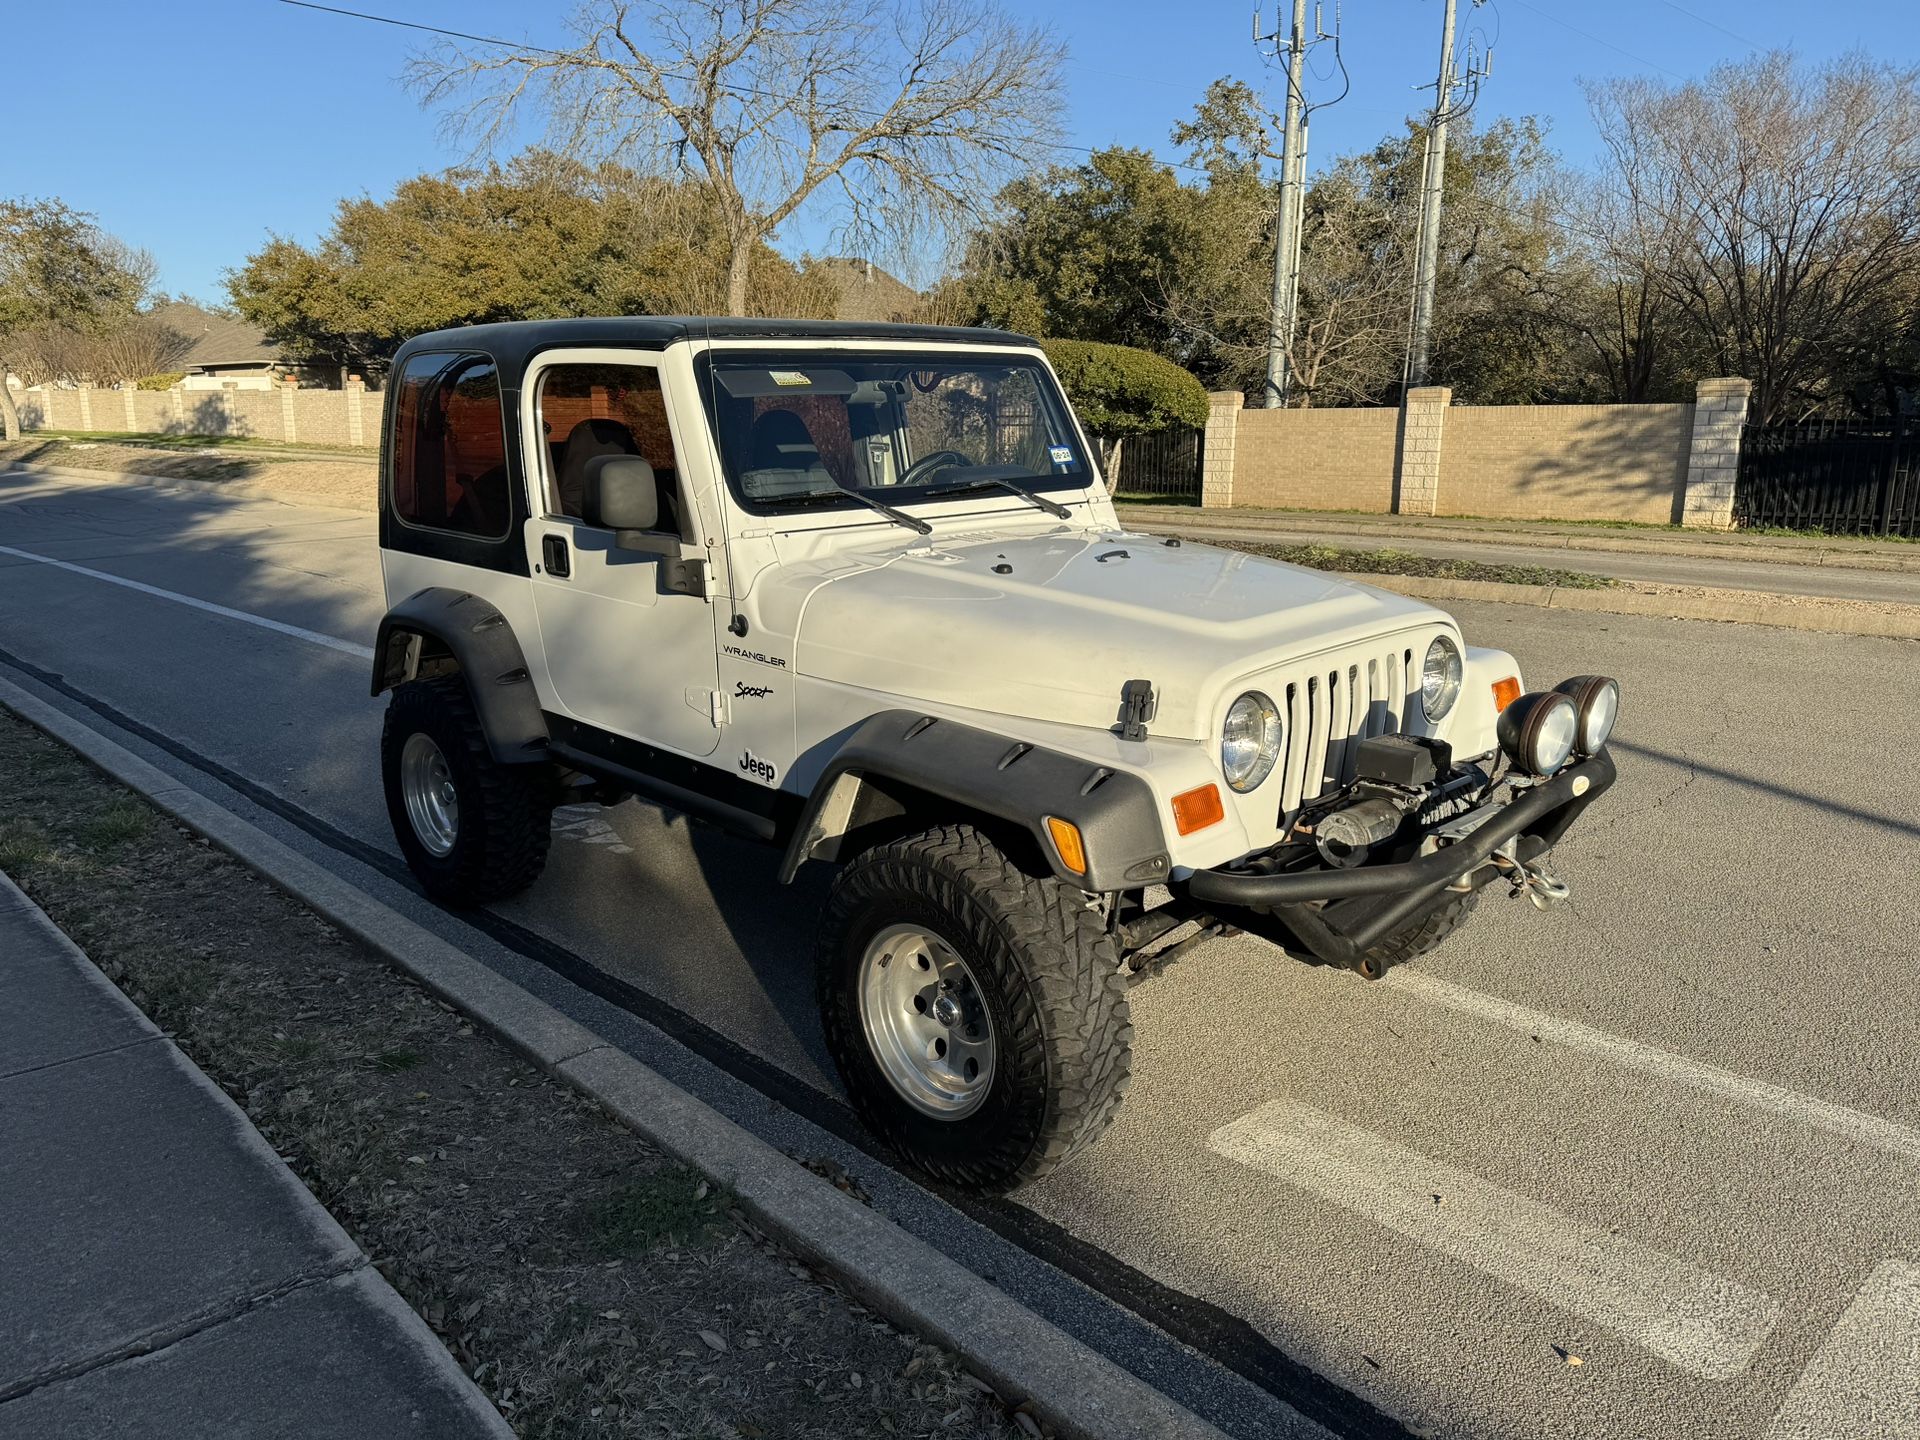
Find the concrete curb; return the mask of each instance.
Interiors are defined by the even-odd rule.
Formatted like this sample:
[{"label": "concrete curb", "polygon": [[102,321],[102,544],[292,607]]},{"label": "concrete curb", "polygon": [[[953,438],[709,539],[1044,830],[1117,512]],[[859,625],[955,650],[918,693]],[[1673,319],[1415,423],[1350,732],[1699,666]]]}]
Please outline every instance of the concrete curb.
[{"label": "concrete curb", "polygon": [[242,480],[227,481],[153,475],[142,472],[104,470],[0,460],[0,473],[11,471],[64,479],[135,484],[159,488],[179,487],[212,493],[274,500],[290,504],[374,514],[378,508],[375,487],[369,486],[365,497],[332,498],[266,483]]},{"label": "concrete curb", "polygon": [[1864,608],[1812,598],[1785,598],[1760,592],[1727,589],[1669,593],[1623,586],[1589,589],[1422,577],[1339,572],[1340,578],[1417,598],[1441,601],[1480,601],[1589,612],[1729,623],[1757,624],[1802,631],[1920,641],[1920,605]]},{"label": "concrete curb", "polygon": [[1387,541],[1398,539],[1456,539],[1463,543],[1493,544],[1581,553],[1625,553],[1889,572],[1920,572],[1920,544],[1869,549],[1810,538],[1699,539],[1664,533],[1643,536],[1603,531],[1586,534],[1504,527],[1501,523],[1441,518],[1415,524],[1395,523],[1396,516],[1374,521],[1346,515],[1285,512],[1261,513],[1122,504],[1117,509],[1124,524],[1176,534],[1233,530],[1311,538],[1337,535]]},{"label": "concrete curb", "polygon": [[481,963],[95,731],[9,682],[0,679],[0,703],[201,835],[481,1023],[536,1064],[572,1085],[663,1150],[734,1190],[743,1208],[770,1236],[838,1279],[867,1306],[963,1356],[1000,1394],[1074,1440],[1225,1440],[1221,1432],[948,1258]]}]

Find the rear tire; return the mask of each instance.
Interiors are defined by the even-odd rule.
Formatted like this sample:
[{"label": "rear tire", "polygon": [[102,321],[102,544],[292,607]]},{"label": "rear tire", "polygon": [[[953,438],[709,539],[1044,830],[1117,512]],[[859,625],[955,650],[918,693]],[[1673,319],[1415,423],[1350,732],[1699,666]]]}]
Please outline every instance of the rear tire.
[{"label": "rear tire", "polygon": [[463,677],[456,675],[407,682],[394,689],[384,722],[381,748],[385,793],[391,824],[408,866],[432,899],[454,907],[476,907],[521,891],[541,875],[550,843],[553,788],[546,764],[502,765],[493,758]]},{"label": "rear tire", "polygon": [[[1039,1178],[1075,1157],[1105,1130],[1129,1086],[1131,1034],[1127,993],[1113,939],[1079,892],[1050,877],[1028,875],[975,827],[954,824],[900,839],[860,854],[843,868],[834,884],[818,940],[816,980],[827,1044],[859,1115],[914,1167],[936,1180],[974,1190],[1003,1191]],[[912,1015],[913,989],[891,986],[882,969],[889,964],[916,965],[935,1004]],[[954,1049],[932,1024],[934,1010],[944,1010]],[[886,1003],[904,995],[911,1005],[887,1019]],[[950,998],[938,979],[943,970],[956,979]]]}]

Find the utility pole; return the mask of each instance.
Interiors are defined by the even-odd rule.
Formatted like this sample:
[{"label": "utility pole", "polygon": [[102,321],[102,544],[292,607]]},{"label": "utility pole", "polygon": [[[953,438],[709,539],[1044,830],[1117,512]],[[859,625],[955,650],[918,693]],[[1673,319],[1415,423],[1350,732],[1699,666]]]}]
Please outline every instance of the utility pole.
[{"label": "utility pole", "polygon": [[[1264,402],[1267,409],[1285,407],[1291,386],[1291,351],[1296,327],[1308,127],[1307,120],[1313,108],[1306,103],[1302,80],[1308,47],[1323,40],[1333,40],[1335,57],[1339,60],[1338,14],[1334,34],[1323,31],[1316,8],[1313,40],[1307,39],[1307,0],[1292,0],[1291,24],[1286,44],[1268,53],[1272,59],[1285,61],[1286,93],[1282,124],[1279,193]],[[1261,34],[1261,17],[1256,10],[1254,28],[1256,46],[1278,40],[1279,30]]]},{"label": "utility pole", "polygon": [[[1476,97],[1479,81],[1490,73],[1491,51],[1483,67],[1476,67],[1470,56],[1465,76],[1457,75],[1454,52],[1456,0],[1445,0],[1439,70],[1435,86],[1436,96],[1425,138],[1421,206],[1417,246],[1413,310],[1406,376],[1408,387],[1424,385],[1428,378],[1431,327],[1436,291],[1440,226],[1449,122],[1466,114]],[[1471,0],[1476,7],[1483,1]]]}]

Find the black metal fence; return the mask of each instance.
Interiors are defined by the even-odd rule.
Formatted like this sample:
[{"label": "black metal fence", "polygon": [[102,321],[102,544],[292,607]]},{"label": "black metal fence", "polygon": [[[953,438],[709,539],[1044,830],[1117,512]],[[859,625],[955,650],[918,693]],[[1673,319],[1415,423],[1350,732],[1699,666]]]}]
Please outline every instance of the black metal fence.
[{"label": "black metal fence", "polygon": [[1744,427],[1735,494],[1735,521],[1743,527],[1768,526],[1818,530],[1836,534],[1920,536],[1920,431],[1893,421],[1816,421],[1793,425]]},{"label": "black metal fence", "polygon": [[[1197,430],[1170,429],[1150,434],[1127,437],[1121,446],[1117,472],[1106,476],[1115,493],[1126,495],[1148,495],[1199,498],[1203,433]],[[1099,441],[1102,454],[1110,453],[1112,441]]]}]

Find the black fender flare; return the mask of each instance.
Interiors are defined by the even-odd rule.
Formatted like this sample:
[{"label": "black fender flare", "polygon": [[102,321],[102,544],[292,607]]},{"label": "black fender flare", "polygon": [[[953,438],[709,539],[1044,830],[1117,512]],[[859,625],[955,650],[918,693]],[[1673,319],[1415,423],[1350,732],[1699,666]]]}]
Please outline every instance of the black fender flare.
[{"label": "black fender flare", "polygon": [[[1170,873],[1170,857],[1152,788],[1140,776],[964,724],[902,709],[876,712],[851,732],[813,787],[782,861],[780,880],[788,883],[808,858],[837,859],[840,839],[851,827],[860,794],[870,780],[890,780],[1028,830],[1059,879],[1088,892],[1111,892],[1165,881]],[[1088,865],[1084,875],[1066,867],[1045,827],[1048,815],[1072,822],[1080,831]]]},{"label": "black fender flare", "polygon": [[505,615],[478,595],[446,587],[429,587],[394,605],[382,620],[374,649],[371,694],[375,696],[418,675],[428,643],[445,650],[464,676],[494,759],[507,765],[546,761],[549,732],[522,650]]}]

